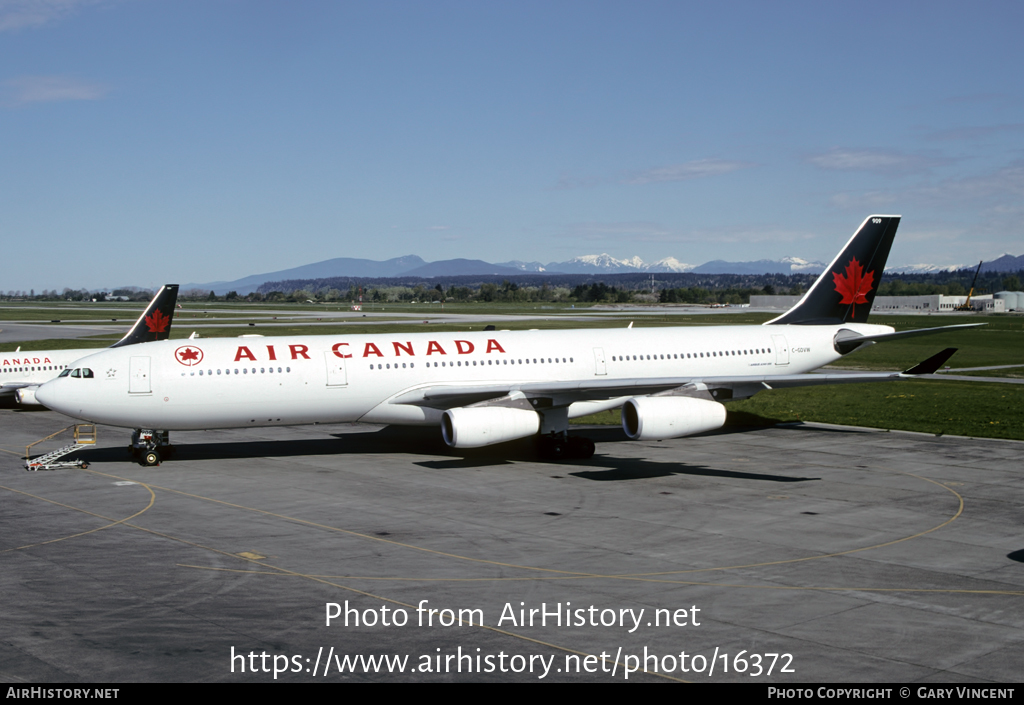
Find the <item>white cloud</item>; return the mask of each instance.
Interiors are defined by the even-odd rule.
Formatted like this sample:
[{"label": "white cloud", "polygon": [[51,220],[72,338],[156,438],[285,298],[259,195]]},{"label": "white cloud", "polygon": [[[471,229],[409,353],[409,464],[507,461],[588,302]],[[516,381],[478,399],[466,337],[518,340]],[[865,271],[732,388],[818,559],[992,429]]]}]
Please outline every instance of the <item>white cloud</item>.
[{"label": "white cloud", "polygon": [[72,14],[82,7],[99,4],[100,0],[0,0],[0,32],[16,30],[33,27],[38,27],[64,18]]},{"label": "white cloud", "polygon": [[77,100],[96,100],[101,98],[109,91],[108,87],[65,76],[26,76],[6,81],[5,85],[10,89],[11,102],[18,104],[25,104],[43,102],[59,102]]},{"label": "white cloud", "polygon": [[620,182],[627,184],[642,184],[691,180],[724,174],[754,166],[754,164],[745,162],[715,159],[703,159],[683,163],[654,168],[644,171],[632,173]]},{"label": "white cloud", "polygon": [[923,171],[948,161],[939,157],[907,154],[895,151],[851,150],[843,149],[834,149],[827,152],[806,157],[806,161],[820,168],[830,170],[865,171],[887,174],[897,174]]}]

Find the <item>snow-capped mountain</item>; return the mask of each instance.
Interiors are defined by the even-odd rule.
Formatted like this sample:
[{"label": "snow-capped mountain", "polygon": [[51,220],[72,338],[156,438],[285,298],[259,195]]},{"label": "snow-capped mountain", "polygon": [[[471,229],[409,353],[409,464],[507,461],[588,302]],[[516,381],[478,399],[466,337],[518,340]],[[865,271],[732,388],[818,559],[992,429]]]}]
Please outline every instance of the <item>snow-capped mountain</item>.
[{"label": "snow-capped mountain", "polygon": [[890,266],[885,268],[885,273],[902,274],[913,274],[937,272],[950,271],[954,271],[971,266],[962,264],[950,265],[918,264],[911,264],[909,265],[902,265]]},{"label": "snow-capped mountain", "polygon": [[[521,273],[611,274],[645,272],[658,273],[737,274],[816,274],[824,271],[826,264],[797,257],[741,262],[716,260],[697,266],[669,257],[648,263],[636,256],[620,260],[606,253],[574,257],[564,262],[547,263],[518,261],[491,264],[481,260],[455,259],[427,263],[418,256],[410,255],[381,262],[366,259],[338,258],[261,275],[253,275],[236,281],[186,285],[183,289],[198,288],[221,294],[234,290],[243,295],[255,290],[265,282],[320,279],[332,277],[379,277],[418,276],[422,277],[511,275]],[[891,266],[884,271],[893,274],[925,273],[977,268],[977,263],[947,265],[919,264]],[[982,264],[982,272],[1015,272],[1024,269],[1024,256],[1005,255]]]},{"label": "snow-capped mountain", "polygon": [[690,271],[694,269],[696,265],[681,262],[673,257],[666,257],[650,264],[645,265],[646,271],[657,272],[676,272],[681,273]]},{"label": "snow-capped mountain", "polygon": [[507,262],[497,263],[500,266],[517,269],[523,272],[536,273],[547,271],[547,267],[543,264],[539,262],[525,262],[516,260]]},{"label": "snow-capped mountain", "polygon": [[718,260],[711,261],[694,268],[694,273],[711,274],[749,274],[753,275],[766,274],[794,274],[798,273],[817,274],[825,270],[826,265],[820,262],[807,261],[801,258],[789,257],[780,260],[762,260],[742,262],[737,262]]},{"label": "snow-capped mountain", "polygon": [[[891,266],[884,269],[888,273],[903,273],[907,274],[967,270],[974,270],[979,266],[975,261],[963,264],[942,265],[926,264],[918,264]],[[1024,255],[1016,256],[1009,254],[1005,254],[993,260],[985,260],[981,267],[981,273],[998,272],[1013,272],[1024,270]]]},{"label": "snow-capped mountain", "polygon": [[553,262],[546,265],[547,271],[570,273],[620,273],[649,271],[654,272],[684,272],[692,270],[695,265],[684,263],[672,257],[664,258],[652,263],[646,263],[638,256],[626,259],[617,259],[605,253],[597,255],[587,255],[579,256],[563,262]]}]

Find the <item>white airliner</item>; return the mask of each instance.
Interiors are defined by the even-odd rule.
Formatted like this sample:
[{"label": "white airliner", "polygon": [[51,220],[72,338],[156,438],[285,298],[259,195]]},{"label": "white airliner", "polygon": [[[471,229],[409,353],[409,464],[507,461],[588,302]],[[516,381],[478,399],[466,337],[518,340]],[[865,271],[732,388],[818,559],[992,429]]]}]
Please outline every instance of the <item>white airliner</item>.
[{"label": "white airliner", "polygon": [[[19,404],[34,405],[41,403],[35,398],[35,392],[41,384],[54,378],[79,359],[102,351],[109,348],[96,348],[32,351],[21,351],[20,347],[13,353],[0,353],[0,399],[14,396]],[[125,336],[111,347],[116,348],[143,342],[168,339],[179,286],[175,284],[162,286],[150,303]]]},{"label": "white airliner", "polygon": [[623,429],[631,439],[666,439],[713,430],[725,424],[723,400],[745,398],[765,389],[838,383],[891,380],[935,371],[955,350],[948,349],[904,373],[814,374],[810,372],[866,344],[939,331],[949,327],[895,333],[892,327],[865,323],[900,217],[874,216],[867,218],[829,267],[794,308],[764,325],[627,329],[330,335],[164,341],[104,351],[80,361],[38,390],[37,397],[48,407],[83,420],[135,429],[135,445],[143,438],[143,465],[157,464],[168,435],[150,429],[165,431],[345,422],[440,426],[445,443],[454,448],[478,447],[540,434],[544,454],[554,457],[590,457],[595,447],[588,439],[568,436],[568,419],[622,406]]}]

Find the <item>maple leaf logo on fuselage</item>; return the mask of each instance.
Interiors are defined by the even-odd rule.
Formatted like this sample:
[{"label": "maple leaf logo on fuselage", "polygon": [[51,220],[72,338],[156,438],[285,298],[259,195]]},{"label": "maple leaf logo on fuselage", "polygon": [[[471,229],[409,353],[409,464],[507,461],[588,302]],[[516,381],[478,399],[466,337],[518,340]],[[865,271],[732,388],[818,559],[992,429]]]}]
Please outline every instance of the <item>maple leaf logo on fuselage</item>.
[{"label": "maple leaf logo on fuselage", "polygon": [[203,361],[203,353],[201,349],[194,346],[181,346],[175,352],[175,357],[180,364],[190,367],[198,365]]},{"label": "maple leaf logo on fuselage", "polygon": [[144,321],[149,331],[157,334],[165,332],[170,322],[170,318],[157,309],[151,316],[145,317]]},{"label": "maple leaf logo on fuselage", "polygon": [[865,295],[871,291],[874,277],[873,271],[864,273],[864,268],[854,256],[847,266],[845,275],[833,271],[835,289],[842,297],[839,304],[853,304],[853,311],[855,316],[855,307],[857,303],[869,303]]}]

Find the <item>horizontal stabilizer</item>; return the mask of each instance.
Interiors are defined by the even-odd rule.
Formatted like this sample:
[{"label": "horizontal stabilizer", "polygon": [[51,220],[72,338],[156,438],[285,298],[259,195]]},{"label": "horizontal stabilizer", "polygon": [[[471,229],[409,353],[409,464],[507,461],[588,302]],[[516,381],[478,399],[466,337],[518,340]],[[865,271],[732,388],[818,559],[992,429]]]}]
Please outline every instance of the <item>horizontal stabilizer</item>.
[{"label": "horizontal stabilizer", "polygon": [[899,339],[950,331],[960,329],[973,328],[988,325],[984,323],[972,323],[921,329],[916,329],[898,332],[864,336],[847,329],[840,330],[837,334],[834,341],[834,347],[837,352],[844,355],[853,351],[862,345],[869,343],[882,342]]}]

